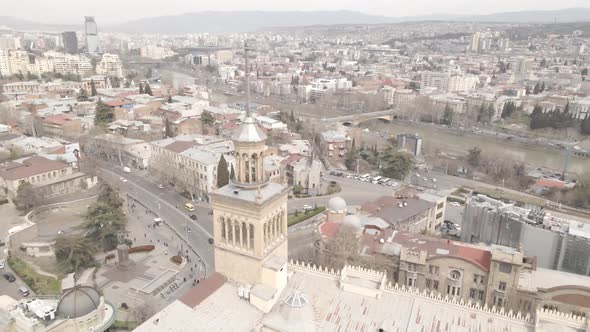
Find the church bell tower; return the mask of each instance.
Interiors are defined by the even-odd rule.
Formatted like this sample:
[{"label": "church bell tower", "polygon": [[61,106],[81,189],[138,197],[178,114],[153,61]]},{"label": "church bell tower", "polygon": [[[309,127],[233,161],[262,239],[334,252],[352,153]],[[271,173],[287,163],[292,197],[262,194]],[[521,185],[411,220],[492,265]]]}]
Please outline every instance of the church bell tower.
[{"label": "church bell tower", "polygon": [[[219,188],[210,195],[213,209],[214,229],[215,270],[239,285],[252,286],[251,301],[254,305],[253,298],[261,297],[274,302],[286,284],[287,246],[287,207],[288,189],[287,185],[270,182],[264,173],[264,161],[266,150],[266,135],[258,126],[249,109],[250,96],[248,70],[246,70],[247,101],[245,117],[240,126],[232,136],[236,169],[235,176],[228,185]],[[246,46],[246,68],[248,68],[248,50]],[[268,294],[274,294],[271,298]]]}]

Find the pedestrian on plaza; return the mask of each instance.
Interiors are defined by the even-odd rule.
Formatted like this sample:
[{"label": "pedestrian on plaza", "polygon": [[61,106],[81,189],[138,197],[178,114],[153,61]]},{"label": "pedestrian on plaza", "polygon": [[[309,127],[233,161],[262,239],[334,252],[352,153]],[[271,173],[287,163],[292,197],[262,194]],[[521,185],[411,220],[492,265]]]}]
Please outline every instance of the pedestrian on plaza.
[{"label": "pedestrian on plaza", "polygon": [[146,237],[146,233],[144,233],[144,237]]}]

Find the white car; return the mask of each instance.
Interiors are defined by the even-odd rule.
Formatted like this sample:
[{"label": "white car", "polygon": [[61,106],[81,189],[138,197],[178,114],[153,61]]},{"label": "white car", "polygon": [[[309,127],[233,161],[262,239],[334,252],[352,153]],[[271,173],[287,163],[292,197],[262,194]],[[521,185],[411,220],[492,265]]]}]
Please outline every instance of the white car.
[{"label": "white car", "polygon": [[4,267],[4,260],[0,260],[0,269],[3,269]]},{"label": "white car", "polygon": [[314,208],[310,205],[304,205],[303,208],[303,210],[311,210]]},{"label": "white car", "polygon": [[158,188],[161,189],[165,188],[164,187],[164,185],[162,184],[158,184]]},{"label": "white car", "polygon": [[125,182],[129,181],[128,180],[122,177],[121,176],[120,181]]},{"label": "white car", "polygon": [[460,204],[457,202],[451,202],[450,204],[451,206],[460,207]]},{"label": "white car", "polygon": [[437,179],[436,178],[432,178],[432,182],[437,182]]}]

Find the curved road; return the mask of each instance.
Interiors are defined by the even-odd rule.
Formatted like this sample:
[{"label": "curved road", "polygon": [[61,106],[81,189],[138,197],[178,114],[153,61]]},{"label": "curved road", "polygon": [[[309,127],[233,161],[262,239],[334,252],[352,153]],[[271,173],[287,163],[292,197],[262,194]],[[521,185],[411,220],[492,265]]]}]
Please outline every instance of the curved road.
[{"label": "curved road", "polygon": [[[180,238],[187,242],[192,250],[202,259],[207,276],[214,272],[214,258],[213,245],[208,242],[213,236],[212,216],[209,214],[210,208],[195,203],[195,211],[189,213],[182,206],[188,201],[176,192],[167,188],[161,189],[154,183],[150,181],[148,176],[135,174],[135,169],[130,173],[125,173],[119,168],[97,160],[97,164],[102,179],[138,200],[145,206],[155,212],[161,218],[178,234]],[[190,219],[189,214],[196,214],[197,221]],[[128,181],[124,182],[120,178],[124,178]],[[188,225],[190,232],[186,230]]]}]

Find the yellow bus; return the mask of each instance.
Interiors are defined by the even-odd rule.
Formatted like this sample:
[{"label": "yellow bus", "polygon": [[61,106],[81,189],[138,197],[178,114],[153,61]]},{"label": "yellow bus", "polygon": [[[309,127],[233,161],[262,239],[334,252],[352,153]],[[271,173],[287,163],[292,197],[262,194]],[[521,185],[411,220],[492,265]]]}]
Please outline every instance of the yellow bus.
[{"label": "yellow bus", "polygon": [[190,212],[194,211],[194,206],[190,203],[186,203],[184,206],[186,210],[190,211]]}]

